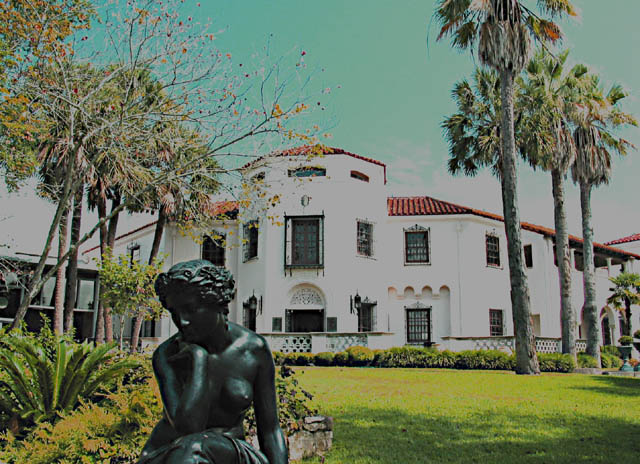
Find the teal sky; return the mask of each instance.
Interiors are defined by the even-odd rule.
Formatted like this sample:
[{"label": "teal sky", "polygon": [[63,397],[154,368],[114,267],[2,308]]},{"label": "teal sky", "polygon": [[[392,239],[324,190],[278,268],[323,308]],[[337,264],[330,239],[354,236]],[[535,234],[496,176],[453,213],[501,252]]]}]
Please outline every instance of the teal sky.
[{"label": "teal sky", "polygon": [[[326,0],[319,2],[300,0],[215,0],[201,3],[200,9],[219,26],[229,29],[219,37],[218,47],[232,49],[235,59],[241,59],[250,51],[259,49],[271,33],[275,50],[284,53],[304,50],[307,66],[325,69],[320,77],[322,85],[332,88],[328,109],[335,119],[331,138],[324,143],[378,159],[388,164],[389,194],[421,194],[501,213],[499,184],[486,172],[473,179],[451,177],[446,171],[448,149],[440,128],[443,118],[456,110],[449,95],[455,81],[470,76],[476,63],[470,54],[454,51],[446,41],[436,42],[437,24],[429,25],[435,1],[404,0],[397,2],[381,0]],[[622,107],[640,118],[640,103],[636,94],[640,84],[640,64],[636,52],[640,37],[637,19],[640,15],[640,2],[625,0],[606,1],[579,0],[574,3],[581,9],[580,18],[563,22],[563,47],[571,49],[570,62],[583,62],[599,73],[605,84],[620,83],[631,93]],[[624,160],[616,157],[611,184],[593,192],[594,233],[598,241],[607,241],[640,231],[640,217],[637,213],[637,181],[640,177],[639,153],[632,151]],[[553,227],[553,220],[550,176],[521,165],[519,191],[523,220]],[[573,185],[568,185],[568,206],[571,232],[581,235],[578,191]],[[640,148],[640,129],[625,130],[623,135]]]},{"label": "teal sky", "polygon": [[[502,214],[499,185],[486,171],[475,178],[451,177],[446,170],[448,149],[440,128],[443,118],[455,111],[450,92],[455,82],[470,76],[476,63],[470,53],[456,52],[446,41],[436,42],[437,24],[429,25],[436,1],[403,0],[395,2],[385,0],[200,0],[184,0],[195,19],[212,18],[216,29],[225,29],[217,38],[217,47],[233,54],[235,62],[248,62],[253,52],[261,49],[271,36],[273,54],[305,54],[304,61],[308,69],[323,69],[315,78],[316,88],[331,88],[325,112],[318,112],[318,123],[331,125],[332,138],[321,142],[383,161],[387,164],[389,195],[425,195]],[[598,1],[594,0],[576,0],[581,12],[580,19],[563,23],[564,38],[563,47],[571,49],[570,63],[583,62],[599,73],[605,84],[620,83],[631,93],[622,107],[640,118],[640,104],[637,91],[640,86],[640,62],[636,52],[640,37],[637,20],[640,16],[640,2],[629,0]],[[640,216],[637,211],[638,181],[640,177],[640,153],[633,151],[624,159],[615,158],[611,183],[594,191],[592,200],[595,239],[602,242],[640,232]],[[553,227],[553,218],[550,176],[520,165],[519,190],[522,220]],[[576,187],[568,183],[567,205],[570,231],[581,236],[579,199]],[[25,208],[28,194],[8,197],[4,191],[0,196],[8,199],[9,224],[19,220],[31,207]],[[640,148],[640,129],[625,130],[623,135]]]}]

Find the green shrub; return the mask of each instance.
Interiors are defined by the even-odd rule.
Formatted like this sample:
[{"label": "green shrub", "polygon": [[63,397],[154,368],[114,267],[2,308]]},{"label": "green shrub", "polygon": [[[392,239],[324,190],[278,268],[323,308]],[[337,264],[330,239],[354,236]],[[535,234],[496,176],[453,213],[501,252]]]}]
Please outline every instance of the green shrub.
[{"label": "green shrub", "polygon": [[314,364],[317,366],[330,366],[333,364],[334,360],[334,353],[330,352],[321,352],[316,354],[314,360]]},{"label": "green shrub", "polygon": [[19,330],[4,335],[0,341],[0,370],[4,374],[0,386],[0,412],[12,421],[14,430],[20,426],[28,426],[43,421],[55,421],[58,413],[68,412],[79,405],[81,401],[91,398],[98,389],[107,386],[112,386],[128,371],[138,365],[138,361],[132,358],[118,359],[114,343],[95,346],[91,343],[77,343],[64,336],[55,336],[46,321],[39,334],[23,333]]},{"label": "green shrub", "polygon": [[538,353],[538,359],[540,366],[540,370],[543,372],[572,372],[575,368],[575,362],[571,355],[558,353]]},{"label": "green shrub", "polygon": [[606,345],[600,347],[601,351],[601,353],[607,353],[616,357],[621,358],[621,354],[617,346],[613,345]]},{"label": "green shrub", "polygon": [[334,354],[334,365],[339,366],[347,366],[348,364],[348,360],[349,358],[348,353],[344,352],[339,352]]},{"label": "green shrub", "polygon": [[[578,353],[578,367],[585,368],[597,368],[599,367],[596,359],[593,357],[584,353]],[[602,353],[601,356],[605,356],[607,354]]]},{"label": "green shrub", "polygon": [[[62,414],[55,424],[41,421],[23,440],[16,440],[9,431],[2,436],[4,442],[0,450],[0,461],[10,463],[48,464],[53,463],[135,463],[143,446],[162,413],[162,406],[156,382],[152,377],[135,379],[138,383],[120,387],[116,392],[108,394],[100,403],[84,403],[70,412]],[[149,365],[147,372],[151,370]]]},{"label": "green shrub", "polygon": [[512,370],[515,366],[515,357],[497,350],[469,350],[455,353],[455,367],[459,369],[471,369],[494,370]]},{"label": "green shrub", "polygon": [[360,346],[354,346],[347,348],[348,360],[349,366],[366,366],[372,363],[374,359],[374,354],[372,350],[366,347]]},{"label": "green shrub", "polygon": [[622,366],[623,362],[621,358],[617,356],[604,352],[601,355],[601,360],[602,368],[619,368]]},{"label": "green shrub", "polygon": [[372,351],[374,356],[372,363],[371,364],[372,366],[381,367],[380,365],[380,361],[381,357],[383,357],[386,350],[380,349],[376,349]]},{"label": "green shrub", "polygon": [[284,360],[284,364],[288,365],[301,366],[307,366],[313,364],[314,359],[315,355],[311,353],[303,352],[295,352],[286,354]]},{"label": "green shrub", "polygon": [[624,346],[629,345],[633,343],[633,339],[632,337],[627,335],[622,335],[618,340],[619,344]]},{"label": "green shrub", "polygon": [[285,354],[279,351],[273,351],[272,354],[274,360],[274,364],[277,365],[281,365],[284,363],[285,355]]}]

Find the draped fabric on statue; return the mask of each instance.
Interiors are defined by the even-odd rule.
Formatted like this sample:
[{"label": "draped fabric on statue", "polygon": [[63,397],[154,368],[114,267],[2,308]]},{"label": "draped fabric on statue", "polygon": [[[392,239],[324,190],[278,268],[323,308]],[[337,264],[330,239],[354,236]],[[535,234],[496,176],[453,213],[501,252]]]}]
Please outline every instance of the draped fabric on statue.
[{"label": "draped fabric on statue", "polygon": [[181,437],[168,444],[157,449],[139,460],[137,464],[167,464],[177,462],[185,464],[218,464],[213,451],[220,440],[229,440],[233,445],[236,451],[236,463],[241,464],[270,464],[265,456],[245,441],[216,431],[207,430]]}]

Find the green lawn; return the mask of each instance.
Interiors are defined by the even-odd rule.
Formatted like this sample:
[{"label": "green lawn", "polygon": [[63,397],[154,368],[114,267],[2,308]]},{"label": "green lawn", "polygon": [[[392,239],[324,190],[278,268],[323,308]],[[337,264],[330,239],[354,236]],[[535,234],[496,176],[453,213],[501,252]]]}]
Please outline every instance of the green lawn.
[{"label": "green lawn", "polygon": [[314,394],[320,413],[334,417],[334,446],[324,461],[316,459],[306,462],[355,464],[368,463],[408,464],[417,463],[625,463],[640,462],[640,379],[564,374],[547,374],[539,376],[517,376],[508,372],[416,369],[316,368],[297,368],[300,385]]}]

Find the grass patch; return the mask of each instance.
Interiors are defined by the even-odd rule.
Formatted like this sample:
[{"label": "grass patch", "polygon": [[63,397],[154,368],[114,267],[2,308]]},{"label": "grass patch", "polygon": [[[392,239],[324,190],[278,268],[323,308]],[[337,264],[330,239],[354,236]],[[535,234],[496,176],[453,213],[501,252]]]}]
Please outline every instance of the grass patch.
[{"label": "grass patch", "polygon": [[637,462],[640,451],[640,379],[562,374],[544,374],[540,376],[517,376],[511,373],[492,371],[462,371],[431,369],[369,369],[325,367],[298,368],[300,385],[313,393],[322,414],[333,416],[335,423],[333,448],[325,458],[305,461],[311,463],[373,464],[454,463],[587,463]]}]

